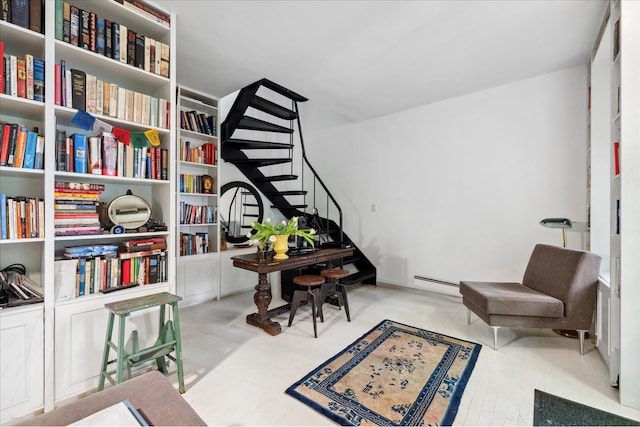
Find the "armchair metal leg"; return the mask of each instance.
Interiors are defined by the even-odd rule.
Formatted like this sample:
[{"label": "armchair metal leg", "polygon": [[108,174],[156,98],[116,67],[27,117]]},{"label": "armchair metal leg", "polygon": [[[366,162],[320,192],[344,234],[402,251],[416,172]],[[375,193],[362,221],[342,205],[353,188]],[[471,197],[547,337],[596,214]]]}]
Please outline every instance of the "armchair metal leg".
[{"label": "armchair metal leg", "polygon": [[579,336],[580,354],[583,355],[584,355],[584,342],[585,336],[588,331],[584,330],[577,330]]},{"label": "armchair metal leg", "polygon": [[470,309],[468,307],[467,309],[467,324],[470,325],[471,313]]},{"label": "armchair metal leg", "polygon": [[492,326],[494,338],[494,343],[493,347],[497,352],[497,334],[499,327],[495,326]]}]

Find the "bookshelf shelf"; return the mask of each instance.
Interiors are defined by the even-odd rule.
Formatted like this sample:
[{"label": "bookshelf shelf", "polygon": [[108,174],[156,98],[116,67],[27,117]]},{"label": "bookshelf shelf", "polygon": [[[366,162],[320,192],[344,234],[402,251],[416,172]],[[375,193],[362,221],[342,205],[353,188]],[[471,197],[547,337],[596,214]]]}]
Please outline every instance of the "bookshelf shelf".
[{"label": "bookshelf shelf", "polygon": [[4,94],[0,94],[0,103],[2,106],[3,113],[6,111],[11,112],[11,114],[24,119],[32,121],[35,120],[40,120],[44,111],[45,105],[43,102],[36,101]]},{"label": "bookshelf shelf", "polygon": [[[38,54],[42,57],[44,54],[45,35],[26,29],[6,21],[0,21],[0,31],[2,34],[2,39],[5,43],[5,50],[13,51],[21,55],[27,52],[34,54]],[[19,53],[16,49],[24,51]]]},{"label": "bookshelf shelf", "polygon": [[78,181],[84,182],[88,180],[95,182],[99,182],[117,184],[124,184],[129,183],[144,186],[164,186],[172,184],[169,180],[126,177],[102,175],[98,175],[72,172],[60,172],[55,172],[55,177],[57,180]]},{"label": "bookshelf shelf", "polygon": [[0,240],[0,245],[15,244],[37,243],[41,243],[45,241],[45,239],[43,238],[26,238],[22,239],[10,239]]},{"label": "bookshelf shelf", "polygon": [[64,242],[79,241],[94,240],[98,239],[102,241],[119,240],[130,240],[148,237],[168,237],[170,232],[147,232],[145,233],[135,233],[115,234],[103,233],[105,234],[89,235],[67,236],[55,236],[56,242]]},{"label": "bookshelf shelf", "polygon": [[202,133],[189,130],[185,129],[181,129],[181,134],[183,138],[190,138],[206,139],[217,142],[218,139],[217,136]]},{"label": "bookshelf shelf", "polygon": [[181,167],[186,168],[184,167],[204,168],[214,170],[216,170],[218,166],[216,165],[205,164],[203,163],[192,162],[180,160],[179,162],[181,166]]}]

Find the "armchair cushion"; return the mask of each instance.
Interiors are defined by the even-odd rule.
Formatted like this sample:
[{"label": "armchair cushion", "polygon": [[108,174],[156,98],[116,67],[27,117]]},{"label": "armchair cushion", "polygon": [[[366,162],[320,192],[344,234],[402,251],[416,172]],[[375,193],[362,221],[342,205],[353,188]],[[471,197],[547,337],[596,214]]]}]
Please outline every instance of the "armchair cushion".
[{"label": "armchair cushion", "polygon": [[564,316],[564,305],[562,301],[517,283],[509,282],[479,282],[461,281],[460,286],[460,291],[467,300],[484,312],[494,314],[521,316],[560,317]]}]

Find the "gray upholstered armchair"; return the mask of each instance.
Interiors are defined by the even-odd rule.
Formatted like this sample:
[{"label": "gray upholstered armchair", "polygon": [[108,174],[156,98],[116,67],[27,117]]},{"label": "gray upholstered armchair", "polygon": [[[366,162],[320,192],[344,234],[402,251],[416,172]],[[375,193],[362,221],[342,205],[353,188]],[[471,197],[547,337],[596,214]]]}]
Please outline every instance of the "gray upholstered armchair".
[{"label": "gray upholstered armchair", "polygon": [[469,324],[471,310],[494,329],[494,349],[497,349],[497,331],[499,327],[552,328],[578,331],[580,340],[580,353],[584,354],[584,336],[591,326],[596,298],[597,282],[601,258],[594,253],[541,244],[537,244],[534,248],[521,283],[503,282],[482,282],[460,281],[460,292],[463,297],[463,304],[468,308],[467,319]]}]

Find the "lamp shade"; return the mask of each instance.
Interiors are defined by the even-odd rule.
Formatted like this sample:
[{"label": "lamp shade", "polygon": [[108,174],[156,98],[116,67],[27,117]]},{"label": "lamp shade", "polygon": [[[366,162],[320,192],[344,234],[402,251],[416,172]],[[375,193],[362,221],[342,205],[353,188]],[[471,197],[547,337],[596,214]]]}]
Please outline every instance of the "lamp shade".
[{"label": "lamp shade", "polygon": [[542,220],[541,219],[540,224],[549,228],[555,228],[568,229],[572,228],[572,220],[565,218],[546,218]]}]

